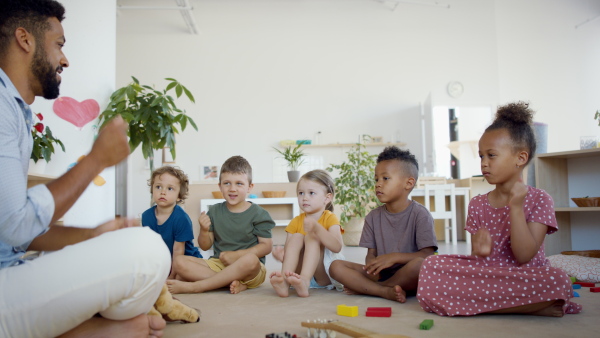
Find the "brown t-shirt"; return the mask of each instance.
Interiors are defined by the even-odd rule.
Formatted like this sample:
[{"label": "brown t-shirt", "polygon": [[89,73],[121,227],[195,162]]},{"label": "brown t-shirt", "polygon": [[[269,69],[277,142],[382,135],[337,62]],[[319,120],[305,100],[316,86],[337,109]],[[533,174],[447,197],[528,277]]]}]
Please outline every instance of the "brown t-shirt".
[{"label": "brown t-shirt", "polygon": [[362,247],[377,250],[377,256],[392,253],[409,253],[416,252],[424,248],[433,247],[437,251],[437,242],[434,229],[434,221],[429,211],[422,205],[412,200],[410,204],[404,211],[397,213],[391,213],[386,210],[385,205],[379,207],[373,210],[366,216],[362,234],[359,244]]}]

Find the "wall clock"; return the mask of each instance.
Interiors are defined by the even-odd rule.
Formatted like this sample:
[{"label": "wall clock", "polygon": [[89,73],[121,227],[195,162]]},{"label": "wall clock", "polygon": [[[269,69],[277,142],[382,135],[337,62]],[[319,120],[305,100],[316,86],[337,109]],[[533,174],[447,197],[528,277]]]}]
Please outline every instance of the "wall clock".
[{"label": "wall clock", "polygon": [[458,98],[459,97],[463,94],[464,89],[463,84],[457,81],[453,81],[449,83],[447,87],[447,91],[450,96],[454,98]]}]

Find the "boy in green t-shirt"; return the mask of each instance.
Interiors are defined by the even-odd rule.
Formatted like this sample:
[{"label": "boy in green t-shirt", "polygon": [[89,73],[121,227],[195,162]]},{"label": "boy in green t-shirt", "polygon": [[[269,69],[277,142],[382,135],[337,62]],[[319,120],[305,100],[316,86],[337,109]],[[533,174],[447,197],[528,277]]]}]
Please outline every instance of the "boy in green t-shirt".
[{"label": "boy in green t-shirt", "polygon": [[250,288],[255,288],[264,282],[266,276],[265,257],[271,252],[272,246],[271,230],[275,225],[268,212],[258,205],[245,200],[253,187],[252,180],[252,169],[247,160],[240,156],[233,156],[224,163],[221,169],[219,180],[219,188],[225,198],[225,202],[212,206],[208,213],[202,212],[198,220],[200,225],[199,245],[202,250],[208,250],[214,246],[214,254],[208,260],[190,256],[178,256],[173,263],[178,274],[177,280],[166,280],[170,293],[198,293],[223,287],[229,285],[231,294],[235,294]]}]

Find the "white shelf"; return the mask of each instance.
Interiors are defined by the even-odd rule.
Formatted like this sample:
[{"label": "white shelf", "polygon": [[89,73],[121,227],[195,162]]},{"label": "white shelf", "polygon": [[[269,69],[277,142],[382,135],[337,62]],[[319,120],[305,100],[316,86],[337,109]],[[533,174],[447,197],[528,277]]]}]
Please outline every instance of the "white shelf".
[{"label": "white shelf", "polygon": [[[321,145],[311,144],[304,145],[301,147],[314,148],[318,148],[347,147],[352,147],[356,145],[358,143],[337,143],[333,144],[325,144]],[[362,144],[362,145],[370,147],[371,146],[395,146],[402,147],[406,146],[406,143],[392,143],[378,142],[375,142],[371,143],[366,143]]]},{"label": "white shelf", "polygon": [[[261,206],[264,205],[291,205],[292,209],[292,217],[295,217],[299,215],[300,211],[296,197],[284,197],[282,198],[247,198],[246,200],[253,203]],[[201,199],[200,204],[200,212],[207,212],[210,205],[221,203],[225,201],[225,199]],[[276,226],[287,226],[291,220],[285,219],[283,220],[274,220]]]}]

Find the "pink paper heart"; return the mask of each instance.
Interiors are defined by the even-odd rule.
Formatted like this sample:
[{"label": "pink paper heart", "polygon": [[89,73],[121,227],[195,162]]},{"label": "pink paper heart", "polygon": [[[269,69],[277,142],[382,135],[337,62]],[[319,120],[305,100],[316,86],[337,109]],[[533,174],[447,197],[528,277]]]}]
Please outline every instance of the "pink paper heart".
[{"label": "pink paper heart", "polygon": [[79,128],[81,128],[88,123],[98,117],[100,108],[96,100],[90,99],[82,101],[81,103],[74,99],[69,97],[60,97],[54,101],[53,108],[55,114],[64,120],[71,123]]}]

